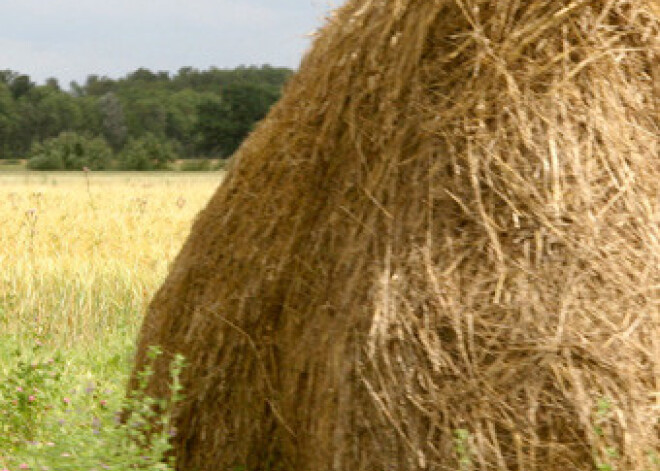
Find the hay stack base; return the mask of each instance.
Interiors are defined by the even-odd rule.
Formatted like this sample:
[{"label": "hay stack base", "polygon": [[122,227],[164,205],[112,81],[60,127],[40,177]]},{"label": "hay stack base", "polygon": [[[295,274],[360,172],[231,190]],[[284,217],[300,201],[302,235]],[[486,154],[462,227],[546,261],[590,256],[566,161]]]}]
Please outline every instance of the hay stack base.
[{"label": "hay stack base", "polygon": [[169,353],[158,362],[149,393],[167,394],[167,366],[172,354],[182,353],[190,363],[183,376],[186,398],[174,413],[178,433],[173,442],[180,470],[221,471],[236,469],[286,471],[465,470],[553,471],[611,469],[638,471],[658,469],[660,450],[660,102],[660,9],[656,0],[529,0],[352,0],[329,18],[282,98],[238,152],[229,175],[195,223],[190,236],[149,309],[140,336],[136,369],[145,365],[147,346],[157,344]]}]

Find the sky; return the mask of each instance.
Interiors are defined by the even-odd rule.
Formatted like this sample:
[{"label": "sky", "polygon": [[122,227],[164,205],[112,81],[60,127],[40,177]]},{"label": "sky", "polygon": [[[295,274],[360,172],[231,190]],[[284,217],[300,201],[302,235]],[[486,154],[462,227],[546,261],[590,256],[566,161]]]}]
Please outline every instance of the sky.
[{"label": "sky", "polygon": [[73,80],[83,83],[89,74],[119,78],[141,66],[155,71],[176,71],[184,65],[206,70],[210,67],[231,68],[240,65],[256,65],[267,64],[295,68],[312,41],[308,35],[321,25],[326,14],[338,1],[328,0],[0,0],[0,70],[9,69],[30,75],[34,82],[43,83],[47,77],[56,77],[65,88]]}]

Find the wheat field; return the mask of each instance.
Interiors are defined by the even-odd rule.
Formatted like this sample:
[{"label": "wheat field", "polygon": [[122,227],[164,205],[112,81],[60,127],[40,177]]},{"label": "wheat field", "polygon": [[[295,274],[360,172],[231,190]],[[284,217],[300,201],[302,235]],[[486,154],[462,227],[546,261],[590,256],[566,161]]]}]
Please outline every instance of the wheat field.
[{"label": "wheat field", "polygon": [[0,471],[30,469],[131,469],[139,461],[141,470],[174,469],[164,464],[169,434],[160,444],[140,447],[125,438],[124,429],[114,421],[119,410],[125,410],[125,384],[133,356],[135,340],[147,304],[188,233],[193,220],[223,178],[223,173],[178,173],[54,173],[0,172]]},{"label": "wheat field", "polygon": [[222,179],[222,173],[77,173],[0,173],[0,318],[0,331],[14,339],[39,340],[57,348],[102,341],[109,336],[123,335],[131,341],[140,324],[145,305],[167,271],[168,265],[179,249],[197,212],[202,208]]}]

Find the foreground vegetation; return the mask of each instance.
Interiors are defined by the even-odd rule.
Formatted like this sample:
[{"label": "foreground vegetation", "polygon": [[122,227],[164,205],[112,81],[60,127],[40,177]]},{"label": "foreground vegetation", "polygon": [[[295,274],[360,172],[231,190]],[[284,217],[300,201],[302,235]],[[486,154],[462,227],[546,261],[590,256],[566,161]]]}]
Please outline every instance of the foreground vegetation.
[{"label": "foreground vegetation", "polygon": [[[188,232],[193,217],[209,198],[222,177],[221,173],[145,173],[100,174],[78,173],[0,173],[0,318],[0,470],[39,469],[169,469],[161,459],[168,449],[168,435],[174,433],[163,416],[163,432],[148,445],[136,440],[136,426],[147,421],[150,399],[138,396],[125,403],[124,384],[130,369],[134,342],[144,308]],[[121,425],[116,418],[119,409],[134,411],[133,419]],[[172,400],[179,400],[175,380]]]}]

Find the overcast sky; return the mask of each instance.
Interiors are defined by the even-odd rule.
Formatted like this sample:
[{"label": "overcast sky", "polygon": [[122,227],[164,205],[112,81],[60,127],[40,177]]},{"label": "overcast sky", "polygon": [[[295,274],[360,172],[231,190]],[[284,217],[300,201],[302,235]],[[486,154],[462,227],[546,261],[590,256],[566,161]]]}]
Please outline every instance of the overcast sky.
[{"label": "overcast sky", "polygon": [[88,74],[106,75],[116,79],[140,67],[174,72],[184,65],[204,69],[214,66],[222,68],[267,63],[277,66],[296,67],[310,42],[308,34],[321,25],[324,15],[338,0],[5,0],[0,0],[0,69],[10,69],[28,74],[41,84],[47,77],[56,77],[65,88],[72,79],[83,83]]}]

